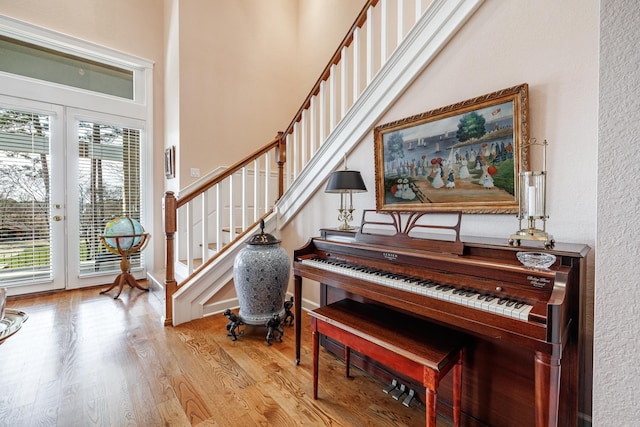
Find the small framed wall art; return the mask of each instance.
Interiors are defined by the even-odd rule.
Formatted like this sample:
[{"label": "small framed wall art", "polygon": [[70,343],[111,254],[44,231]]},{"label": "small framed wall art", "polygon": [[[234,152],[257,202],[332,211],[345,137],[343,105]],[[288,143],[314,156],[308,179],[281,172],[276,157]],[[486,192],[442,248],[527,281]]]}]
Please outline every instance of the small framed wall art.
[{"label": "small framed wall art", "polygon": [[168,180],[169,179],[175,178],[175,145],[165,149],[165,159],[164,157],[165,175]]}]

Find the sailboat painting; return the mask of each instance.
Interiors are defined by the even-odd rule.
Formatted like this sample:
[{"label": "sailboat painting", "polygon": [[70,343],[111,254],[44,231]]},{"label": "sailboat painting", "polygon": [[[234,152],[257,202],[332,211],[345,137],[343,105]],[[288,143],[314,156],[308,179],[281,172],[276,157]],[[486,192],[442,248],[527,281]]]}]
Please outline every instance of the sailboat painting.
[{"label": "sailboat painting", "polygon": [[522,148],[528,140],[528,84],[522,84],[376,127],[374,133],[376,192],[376,209],[382,210],[425,211],[460,211],[468,213],[516,213],[518,206],[518,173],[528,169],[529,152]]}]

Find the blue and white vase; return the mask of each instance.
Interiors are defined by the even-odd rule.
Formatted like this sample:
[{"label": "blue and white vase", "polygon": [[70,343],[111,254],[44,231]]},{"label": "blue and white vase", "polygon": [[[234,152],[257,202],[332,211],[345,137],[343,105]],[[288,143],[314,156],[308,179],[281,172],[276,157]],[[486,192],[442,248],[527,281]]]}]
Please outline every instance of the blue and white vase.
[{"label": "blue and white vase", "polygon": [[270,234],[264,234],[264,222],[261,222],[261,233],[251,237],[246,247],[242,249],[235,259],[234,266],[234,284],[240,305],[239,316],[245,324],[263,326],[276,314],[280,319],[284,318],[285,312],[284,305],[290,272],[290,262],[286,251],[279,245],[280,241]]}]

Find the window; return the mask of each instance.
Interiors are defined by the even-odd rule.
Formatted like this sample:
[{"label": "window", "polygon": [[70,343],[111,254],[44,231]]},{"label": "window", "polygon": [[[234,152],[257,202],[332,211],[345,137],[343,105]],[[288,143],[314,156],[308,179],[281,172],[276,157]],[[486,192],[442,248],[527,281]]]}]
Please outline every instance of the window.
[{"label": "window", "polygon": [[[80,237],[79,262],[81,275],[89,273],[111,271],[120,272],[119,266],[120,258],[105,249],[100,237],[109,221],[121,216],[127,216],[141,223],[140,150],[141,130],[122,128],[93,122],[79,121],[78,128],[78,191]],[[135,252],[129,259],[132,268],[141,267],[141,253]]]},{"label": "window", "polygon": [[133,71],[94,61],[4,36],[0,36],[0,71],[88,90],[133,100]]},{"label": "window", "polygon": [[49,166],[51,160],[49,146],[49,116],[29,112],[5,109],[0,109],[0,277],[5,281],[18,282],[51,279],[50,214],[50,185]]},{"label": "window", "polygon": [[[152,168],[149,164],[152,139],[152,63],[132,56],[0,15],[0,118],[0,184],[0,279],[17,293],[87,286],[105,283],[120,272],[120,259],[104,250],[100,237],[107,222],[117,216],[131,216],[147,229],[151,228],[150,199],[153,192]],[[153,259],[151,246],[143,252],[130,257],[131,272],[142,276],[147,267],[145,259]],[[26,260],[21,264],[14,263],[19,257]]]}]

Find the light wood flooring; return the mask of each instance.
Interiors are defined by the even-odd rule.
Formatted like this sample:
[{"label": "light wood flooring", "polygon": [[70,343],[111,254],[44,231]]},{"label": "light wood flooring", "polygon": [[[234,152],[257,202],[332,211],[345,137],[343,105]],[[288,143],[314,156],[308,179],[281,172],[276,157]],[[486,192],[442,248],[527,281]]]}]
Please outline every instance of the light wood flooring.
[{"label": "light wood flooring", "polygon": [[156,292],[145,292],[126,287],[119,299],[99,294],[101,287],[9,299],[8,307],[27,311],[29,318],[20,331],[0,345],[0,426],[257,426],[425,426],[425,408],[415,402],[409,409],[382,392],[384,385],[356,368],[351,369],[352,378],[346,379],[342,362],[321,349],[319,399],[315,402],[312,397],[311,347],[309,315],[303,317],[303,344],[300,366],[294,363],[294,329],[286,326],[284,340],[267,347],[265,340],[266,329],[257,327],[243,327],[244,334],[234,343],[226,334],[226,317],[217,315],[174,327],[163,327],[160,318],[162,306]]}]

